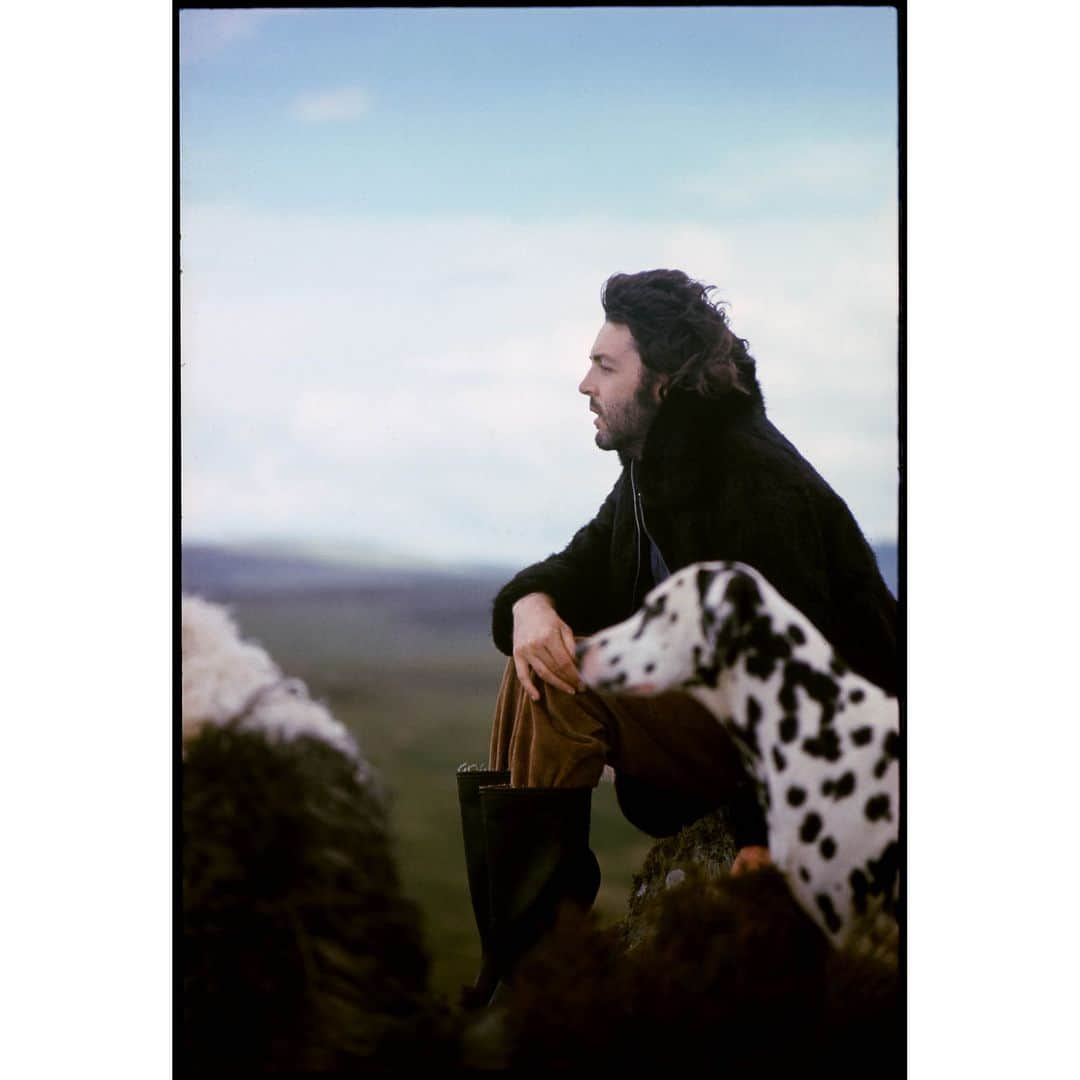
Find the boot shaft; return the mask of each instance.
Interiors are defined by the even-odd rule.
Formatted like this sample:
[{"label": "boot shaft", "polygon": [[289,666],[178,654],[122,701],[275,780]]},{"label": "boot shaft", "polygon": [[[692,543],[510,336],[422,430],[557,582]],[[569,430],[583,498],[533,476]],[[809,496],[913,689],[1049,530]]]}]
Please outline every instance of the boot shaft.
[{"label": "boot shaft", "polygon": [[482,945],[486,947],[490,920],[489,889],[486,847],[480,798],[480,787],[486,785],[509,784],[510,771],[471,769],[463,765],[457,771],[457,782],[466,868],[470,897]]},{"label": "boot shaft", "polygon": [[490,928],[490,944],[504,972],[509,972],[523,954],[554,924],[559,904],[567,900],[585,912],[590,908],[598,891],[600,879],[599,866],[589,844],[592,788],[515,788],[505,785],[482,787],[480,797],[488,861]]}]

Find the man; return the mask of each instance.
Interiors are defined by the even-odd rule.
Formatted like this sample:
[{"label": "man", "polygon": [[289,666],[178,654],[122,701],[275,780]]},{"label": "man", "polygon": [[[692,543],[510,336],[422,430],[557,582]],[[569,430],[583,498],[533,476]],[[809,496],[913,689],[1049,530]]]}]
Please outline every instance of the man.
[{"label": "man", "polygon": [[496,596],[493,611],[493,641],[509,658],[496,706],[488,770],[458,771],[468,875],[485,958],[471,1000],[484,1003],[551,923],[558,903],[570,901],[588,910],[599,886],[599,870],[588,843],[590,797],[606,763],[614,766],[619,806],[630,821],[655,837],[666,836],[719,805],[729,813],[739,850],[734,873],[766,863],[764,819],[733,746],[711,715],[685,694],[645,699],[602,697],[584,688],[574,664],[575,639],[627,618],[653,586],[684,566],[700,560],[738,559],[759,569],[783,595],[814,622],[850,667],[895,695],[898,683],[895,634],[896,608],[870,548],[844,502],[767,418],[753,359],[703,285],[672,269],[609,277],[601,294],[605,318],[578,390],[589,398],[599,448],[618,452],[624,470],[594,519],[579,530],[563,551],[521,571]]}]

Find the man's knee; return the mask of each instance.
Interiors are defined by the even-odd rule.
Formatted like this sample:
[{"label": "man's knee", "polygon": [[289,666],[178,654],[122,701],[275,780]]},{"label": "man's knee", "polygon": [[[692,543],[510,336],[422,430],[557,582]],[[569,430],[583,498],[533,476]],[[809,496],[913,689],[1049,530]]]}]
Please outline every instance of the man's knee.
[{"label": "man's knee", "polygon": [[595,786],[610,758],[613,730],[607,710],[598,696],[589,692],[569,693],[535,680],[541,695],[535,702],[526,695],[511,662],[505,671],[493,722],[489,767],[496,769],[510,769],[514,786]]},{"label": "man's knee", "polygon": [[624,817],[638,829],[657,839],[674,835],[682,829],[722,805],[722,799],[706,800],[676,789],[659,785],[653,782],[615,769],[615,789],[617,802]]}]

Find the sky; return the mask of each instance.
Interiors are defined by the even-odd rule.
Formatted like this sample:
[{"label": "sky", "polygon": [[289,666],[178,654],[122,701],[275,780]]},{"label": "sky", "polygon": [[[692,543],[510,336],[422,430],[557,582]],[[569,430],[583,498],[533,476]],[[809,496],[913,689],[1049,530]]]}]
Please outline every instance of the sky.
[{"label": "sky", "polygon": [[596,449],[587,400],[576,391],[602,318],[600,286],[611,273],[674,266],[715,287],[736,332],[750,343],[771,418],[845,499],[871,541],[897,536],[897,197],[896,15],[890,8],[628,8],[620,9],[364,9],[181,12],[182,529],[185,540],[300,543],[337,551],[440,561],[524,564],[558,549],[593,515],[619,472],[617,457]]}]

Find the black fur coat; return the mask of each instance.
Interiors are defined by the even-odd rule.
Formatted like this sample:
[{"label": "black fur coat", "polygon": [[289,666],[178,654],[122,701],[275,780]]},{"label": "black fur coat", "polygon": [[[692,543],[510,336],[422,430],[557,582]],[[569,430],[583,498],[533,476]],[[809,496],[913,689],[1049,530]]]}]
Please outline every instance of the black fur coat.
[{"label": "black fur coat", "polygon": [[[756,378],[743,372],[752,394],[709,399],[674,390],[666,397],[650,429],[640,462],[625,462],[622,473],[594,519],[578,531],[564,550],[521,571],[495,596],[492,633],[496,646],[508,656],[512,651],[512,604],[530,591],[550,594],[560,615],[578,635],[589,634],[631,616],[652,584],[648,543],[636,523],[640,516],[672,574],[695,561],[733,559],[753,565],[794,605],[810,619],[856,672],[895,695],[899,684],[896,639],[897,604],[881,577],[874,554],[845,503],[767,418]],[[639,516],[633,512],[634,488],[639,498]]]}]

